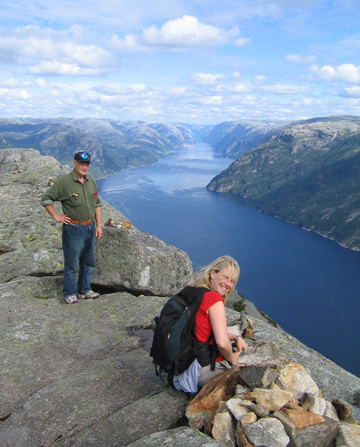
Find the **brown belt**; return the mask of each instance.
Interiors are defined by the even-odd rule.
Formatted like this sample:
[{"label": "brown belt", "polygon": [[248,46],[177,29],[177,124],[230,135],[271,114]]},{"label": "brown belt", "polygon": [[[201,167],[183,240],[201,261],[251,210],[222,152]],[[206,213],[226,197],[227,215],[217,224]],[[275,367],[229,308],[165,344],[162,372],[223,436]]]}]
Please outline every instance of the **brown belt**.
[{"label": "brown belt", "polygon": [[86,225],[90,225],[92,224],[94,220],[93,219],[87,220],[80,220],[70,219],[70,222],[74,224]]}]

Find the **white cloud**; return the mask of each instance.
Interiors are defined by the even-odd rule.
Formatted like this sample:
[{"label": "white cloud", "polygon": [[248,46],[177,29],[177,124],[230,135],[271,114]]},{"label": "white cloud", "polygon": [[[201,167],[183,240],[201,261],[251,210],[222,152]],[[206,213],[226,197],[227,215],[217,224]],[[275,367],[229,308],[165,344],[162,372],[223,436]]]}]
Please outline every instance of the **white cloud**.
[{"label": "white cloud", "polygon": [[41,78],[37,78],[35,82],[37,83],[35,84],[42,88],[47,88],[49,87],[48,83],[45,79]]},{"label": "white cloud", "polygon": [[182,96],[186,94],[187,92],[187,88],[185,87],[172,87],[167,90],[167,92],[169,95],[178,96]]},{"label": "white cloud", "polygon": [[248,38],[237,38],[239,39],[235,40],[235,45],[241,47],[249,43],[250,41],[250,39]]},{"label": "white cloud", "polygon": [[[238,34],[238,30],[236,27],[227,31],[214,26],[199,21],[197,17],[185,15],[183,17],[170,20],[166,22],[160,27],[153,25],[144,29],[141,35],[137,35],[129,34],[122,38],[117,35],[113,35],[110,41],[113,46],[122,50],[137,52],[146,52],[151,49],[160,48],[166,48],[179,51],[191,48],[206,48],[223,45],[232,41]],[[250,40],[245,38],[240,38],[235,41],[235,45],[243,46]]]},{"label": "white cloud", "polygon": [[37,65],[31,66],[28,68],[30,73],[36,74],[57,75],[68,75],[72,76],[85,75],[98,75],[102,74],[104,70],[101,69],[80,67],[79,65],[75,64],[63,63],[55,60],[53,61],[44,61]]},{"label": "white cloud", "polygon": [[199,22],[196,17],[188,16],[185,15],[181,18],[168,21],[160,28],[152,26],[143,31],[143,37],[145,44],[153,46],[166,46],[186,48],[187,47],[208,47],[225,44],[228,38],[228,33],[216,27]]},{"label": "white cloud", "polygon": [[149,51],[149,48],[144,45],[140,43],[136,37],[132,35],[127,35],[123,38],[121,38],[117,35],[113,35],[110,40],[110,44],[116,49],[135,53],[138,52],[144,52],[144,53]]},{"label": "white cloud", "polygon": [[12,99],[29,100],[32,96],[27,90],[23,89],[16,89],[0,88],[0,97],[4,100],[8,99]]},{"label": "white cloud", "polygon": [[316,61],[316,57],[312,55],[303,56],[295,54],[289,54],[285,56],[285,60],[292,63],[305,65],[314,64]]},{"label": "white cloud", "polygon": [[218,82],[223,80],[224,76],[220,74],[213,74],[197,73],[191,76],[193,77],[191,78],[194,83],[206,85],[214,85]]},{"label": "white cloud", "polygon": [[343,96],[351,98],[360,98],[360,86],[354,86],[356,87],[352,87],[344,88],[342,92],[341,93]]},{"label": "white cloud", "polygon": [[275,84],[277,85],[271,85],[263,86],[260,88],[264,91],[280,95],[290,95],[298,93],[303,93],[303,92],[308,89],[306,87],[289,85],[279,84]]},{"label": "white cloud", "polygon": [[[200,122],[218,122],[252,116],[290,118],[338,113],[360,114],[360,79],[358,58],[360,39],[356,26],[360,12],[355,7],[351,14],[345,13],[347,1],[341,7],[309,0],[227,0],[223,2],[195,0],[85,0],[81,2],[70,0],[52,0],[20,1],[3,0],[0,19],[0,84],[1,88],[0,115],[5,116],[33,116],[40,114],[51,116],[100,116],[121,119],[147,119],[155,114],[158,120],[189,121],[192,117]],[[271,46],[274,29],[281,41]],[[343,82],[340,86],[330,84]],[[21,27],[13,24],[27,24]]]},{"label": "white cloud", "polygon": [[325,65],[321,67],[315,65],[310,68],[315,77],[315,80],[330,82],[336,82],[338,81],[352,83],[360,83],[360,67],[349,63],[350,64],[343,64],[336,67],[333,67],[329,65]]},{"label": "white cloud", "polygon": [[104,67],[111,65],[112,56],[108,51],[94,45],[85,45],[77,43],[64,39],[62,33],[44,29],[43,31],[36,27],[24,27],[16,29],[11,35],[4,35],[0,37],[0,59],[4,62],[26,67],[30,67],[30,72],[38,74],[42,73],[51,74],[68,74],[72,75],[83,74],[98,74],[104,72]]},{"label": "white cloud", "polygon": [[18,87],[22,85],[22,82],[19,80],[15,78],[9,78],[2,82],[3,86],[8,87],[12,87],[10,88],[17,87]]},{"label": "white cloud", "polygon": [[238,93],[244,93],[248,92],[249,89],[247,85],[243,83],[238,83],[232,88],[229,89],[232,91]]},{"label": "white cloud", "polygon": [[134,84],[130,84],[126,85],[122,84],[118,84],[112,83],[114,84],[102,84],[92,87],[92,91],[93,90],[104,95],[111,96],[120,96],[134,93],[138,93],[137,94],[146,92],[149,90],[145,83]]},{"label": "white cloud", "polygon": [[255,83],[262,83],[266,81],[267,77],[264,75],[256,75],[254,78]]},{"label": "white cloud", "polygon": [[222,96],[210,96],[212,97],[208,97],[202,98],[202,103],[208,105],[221,105],[222,101]]}]

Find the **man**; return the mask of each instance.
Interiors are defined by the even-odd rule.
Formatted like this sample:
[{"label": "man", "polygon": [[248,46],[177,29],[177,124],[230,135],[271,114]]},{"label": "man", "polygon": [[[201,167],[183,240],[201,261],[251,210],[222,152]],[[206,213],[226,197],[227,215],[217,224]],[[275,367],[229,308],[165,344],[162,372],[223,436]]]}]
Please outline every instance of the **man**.
[{"label": "man", "polygon": [[[63,294],[67,304],[77,303],[79,299],[97,298],[101,295],[91,290],[90,285],[95,265],[94,249],[96,240],[100,239],[102,235],[101,216],[101,201],[98,195],[95,180],[88,173],[92,155],[86,152],[77,152],[74,156],[72,172],[61,176],[45,193],[41,199],[41,203],[49,214],[56,222],[63,223],[62,232],[62,238],[64,258],[64,283]],[[53,206],[56,201],[61,201],[63,214],[58,214]],[[76,274],[79,264],[79,275]]]}]

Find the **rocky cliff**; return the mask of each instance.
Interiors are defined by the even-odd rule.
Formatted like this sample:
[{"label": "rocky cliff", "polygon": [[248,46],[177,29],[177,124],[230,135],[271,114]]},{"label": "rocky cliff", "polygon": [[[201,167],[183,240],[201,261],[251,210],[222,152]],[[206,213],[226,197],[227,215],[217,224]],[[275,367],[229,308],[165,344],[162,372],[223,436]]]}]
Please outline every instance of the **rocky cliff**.
[{"label": "rocky cliff", "polygon": [[[148,351],[152,333],[153,320],[169,296],[189,282],[193,274],[191,262],[184,252],[134,228],[126,229],[115,226],[104,227],[104,237],[97,243],[96,254],[98,265],[94,278],[93,288],[103,293],[100,299],[83,301],[75,305],[65,305],[61,299],[62,279],[61,227],[50,219],[40,204],[40,198],[49,181],[70,169],[60,165],[53,157],[40,155],[37,150],[7,149],[0,151],[0,269],[1,273],[0,292],[0,445],[4,447],[37,447],[44,446],[73,447],[147,445],[220,445],[195,429],[185,428],[185,408],[189,401],[188,397],[171,389],[156,376]],[[259,316],[249,305],[240,320],[247,321],[250,314],[253,331],[248,343],[271,342],[278,344],[280,356],[303,364],[311,373],[326,399],[341,398],[353,405],[354,415],[359,419],[360,380]],[[105,203],[103,209],[104,221],[123,222],[125,217]],[[228,319],[239,319],[241,315],[228,307]]]},{"label": "rocky cliff", "polygon": [[360,174],[360,119],[356,117],[330,117],[293,123],[281,131],[268,142],[244,154],[211,181],[207,187],[210,190],[234,195],[262,211],[277,216],[332,239],[351,249],[360,250],[360,192],[359,188]]}]

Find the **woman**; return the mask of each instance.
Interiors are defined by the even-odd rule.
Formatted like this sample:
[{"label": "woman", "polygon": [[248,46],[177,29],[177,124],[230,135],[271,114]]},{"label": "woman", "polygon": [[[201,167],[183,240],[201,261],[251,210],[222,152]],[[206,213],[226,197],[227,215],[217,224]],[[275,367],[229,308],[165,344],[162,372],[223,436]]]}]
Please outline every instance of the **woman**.
[{"label": "woman", "polygon": [[[238,335],[227,332],[225,309],[225,303],[232,291],[235,287],[239,277],[240,271],[238,263],[231,256],[223,256],[216,259],[208,266],[203,269],[202,272],[192,285],[194,287],[203,287],[207,289],[203,296],[202,302],[196,316],[196,338],[202,348],[199,352],[197,358],[184,373],[178,376],[174,376],[173,382],[176,389],[190,393],[194,393],[212,379],[226,370],[231,368],[232,364],[236,364],[238,358],[241,352],[247,349],[247,343]],[[211,363],[211,349],[205,345],[211,333],[213,333],[216,346],[219,352],[216,361],[214,370],[212,370]],[[233,352],[232,344],[236,340],[237,351]],[[213,340],[209,344],[211,345],[215,344]]]}]

